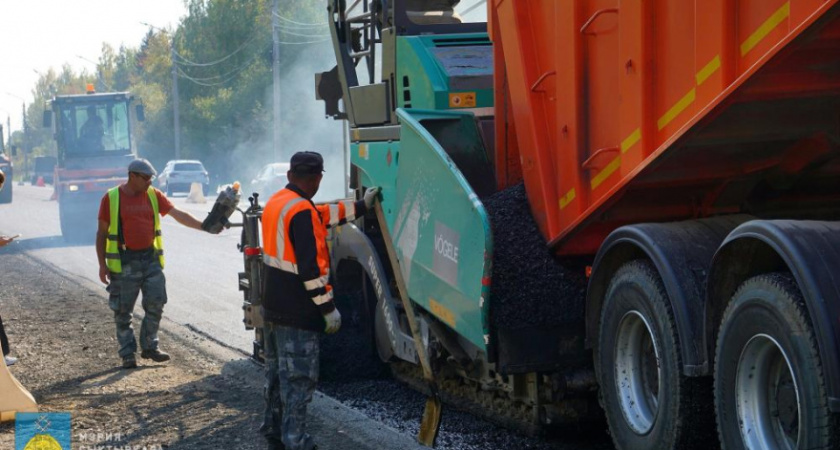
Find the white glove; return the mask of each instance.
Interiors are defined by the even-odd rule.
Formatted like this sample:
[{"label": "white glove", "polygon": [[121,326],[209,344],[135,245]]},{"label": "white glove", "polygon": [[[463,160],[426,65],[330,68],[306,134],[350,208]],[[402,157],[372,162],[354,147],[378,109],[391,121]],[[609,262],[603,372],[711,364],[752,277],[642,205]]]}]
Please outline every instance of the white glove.
[{"label": "white glove", "polygon": [[338,331],[341,325],[341,315],[338,310],[339,309],[335,309],[327,314],[323,316],[326,325],[325,328],[325,332],[328,334],[332,334]]},{"label": "white glove", "polygon": [[382,189],[379,187],[372,187],[368,188],[364,195],[363,200],[367,208],[371,208],[372,207],[377,196]]}]

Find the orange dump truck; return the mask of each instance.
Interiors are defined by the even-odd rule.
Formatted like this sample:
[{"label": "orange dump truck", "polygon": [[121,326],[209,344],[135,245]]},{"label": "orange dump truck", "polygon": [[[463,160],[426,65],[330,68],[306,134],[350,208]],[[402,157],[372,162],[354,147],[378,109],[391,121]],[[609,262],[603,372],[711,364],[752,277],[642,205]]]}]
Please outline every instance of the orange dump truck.
[{"label": "orange dump truck", "polygon": [[[494,44],[496,117],[497,179],[505,185],[524,178],[534,218],[551,248],[561,255],[594,255],[586,300],[586,343],[593,350],[601,400],[616,444],[622,448],[681,448],[680,431],[695,419],[693,403],[714,401],[723,448],[835,448],[840,404],[840,322],[840,37],[840,9],[836,1],[804,0],[515,1],[491,0],[489,29]],[[693,377],[713,379],[715,393],[684,388]]]},{"label": "orange dump truck", "polygon": [[[327,101],[327,115],[349,121],[353,188],[382,187],[382,223],[369,216],[336,232],[331,243],[334,275],[358,274],[378,354],[386,362],[419,363],[393,280],[399,270],[415,308],[441,390],[452,397],[461,395],[499,422],[541,426],[590,416],[601,402],[615,446],[622,449],[717,448],[716,434],[726,449],[840,448],[840,7],[837,0],[561,0],[416,1],[350,2],[330,0],[330,24],[338,67],[319,76],[318,96]],[[535,247],[529,245],[528,222],[537,238]],[[393,264],[383,249],[388,245],[396,256]],[[471,20],[479,6],[487,18]]]}]

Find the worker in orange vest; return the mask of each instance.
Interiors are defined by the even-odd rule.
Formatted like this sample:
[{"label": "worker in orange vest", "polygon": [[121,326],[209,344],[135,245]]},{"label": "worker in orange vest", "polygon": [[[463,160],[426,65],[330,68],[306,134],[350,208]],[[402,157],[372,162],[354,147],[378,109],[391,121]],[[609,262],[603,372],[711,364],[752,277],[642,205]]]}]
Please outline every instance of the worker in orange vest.
[{"label": "worker in orange vest", "polygon": [[319,338],[320,332],[335,333],[341,326],[341,316],[333,301],[333,290],[329,283],[330,262],[326,239],[328,227],[341,225],[363,215],[373,203],[380,188],[369,188],[361,201],[345,200],[330,204],[316,205],[311,200],[318,190],[323,176],[323,158],[317,152],[298,152],[292,156],[287,177],[290,183],[267,201],[262,216],[265,275],[262,303],[265,329],[267,379],[265,421],[261,430],[269,443],[269,448],[284,448],[288,450],[310,450],[316,446],[305,430],[306,408],[318,383]]}]

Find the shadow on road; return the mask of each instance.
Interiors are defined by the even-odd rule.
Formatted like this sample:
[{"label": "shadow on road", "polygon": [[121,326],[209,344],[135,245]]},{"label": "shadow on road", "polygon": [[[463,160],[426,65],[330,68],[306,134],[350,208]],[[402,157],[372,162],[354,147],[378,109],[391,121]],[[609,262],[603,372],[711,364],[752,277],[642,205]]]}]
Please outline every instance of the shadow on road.
[{"label": "shadow on road", "polygon": [[10,244],[0,249],[0,254],[16,254],[31,250],[89,246],[94,244],[93,233],[92,231],[90,241],[68,242],[60,235],[40,237],[27,239],[28,238],[21,238],[16,240]]}]

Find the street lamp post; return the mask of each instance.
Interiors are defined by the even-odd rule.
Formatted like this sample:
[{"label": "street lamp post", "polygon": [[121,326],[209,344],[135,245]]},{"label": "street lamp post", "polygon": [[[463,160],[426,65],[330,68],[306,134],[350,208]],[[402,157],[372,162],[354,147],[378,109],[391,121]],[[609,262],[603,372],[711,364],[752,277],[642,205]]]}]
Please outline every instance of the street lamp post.
[{"label": "street lamp post", "polygon": [[[173,116],[174,135],[175,155],[175,159],[180,159],[180,135],[179,131],[180,127],[179,106],[178,79],[175,44],[175,35],[173,31],[171,38],[170,46],[172,69],[172,80]],[[167,32],[164,30],[145,22],[139,22],[142,24],[160,32]]]}]

